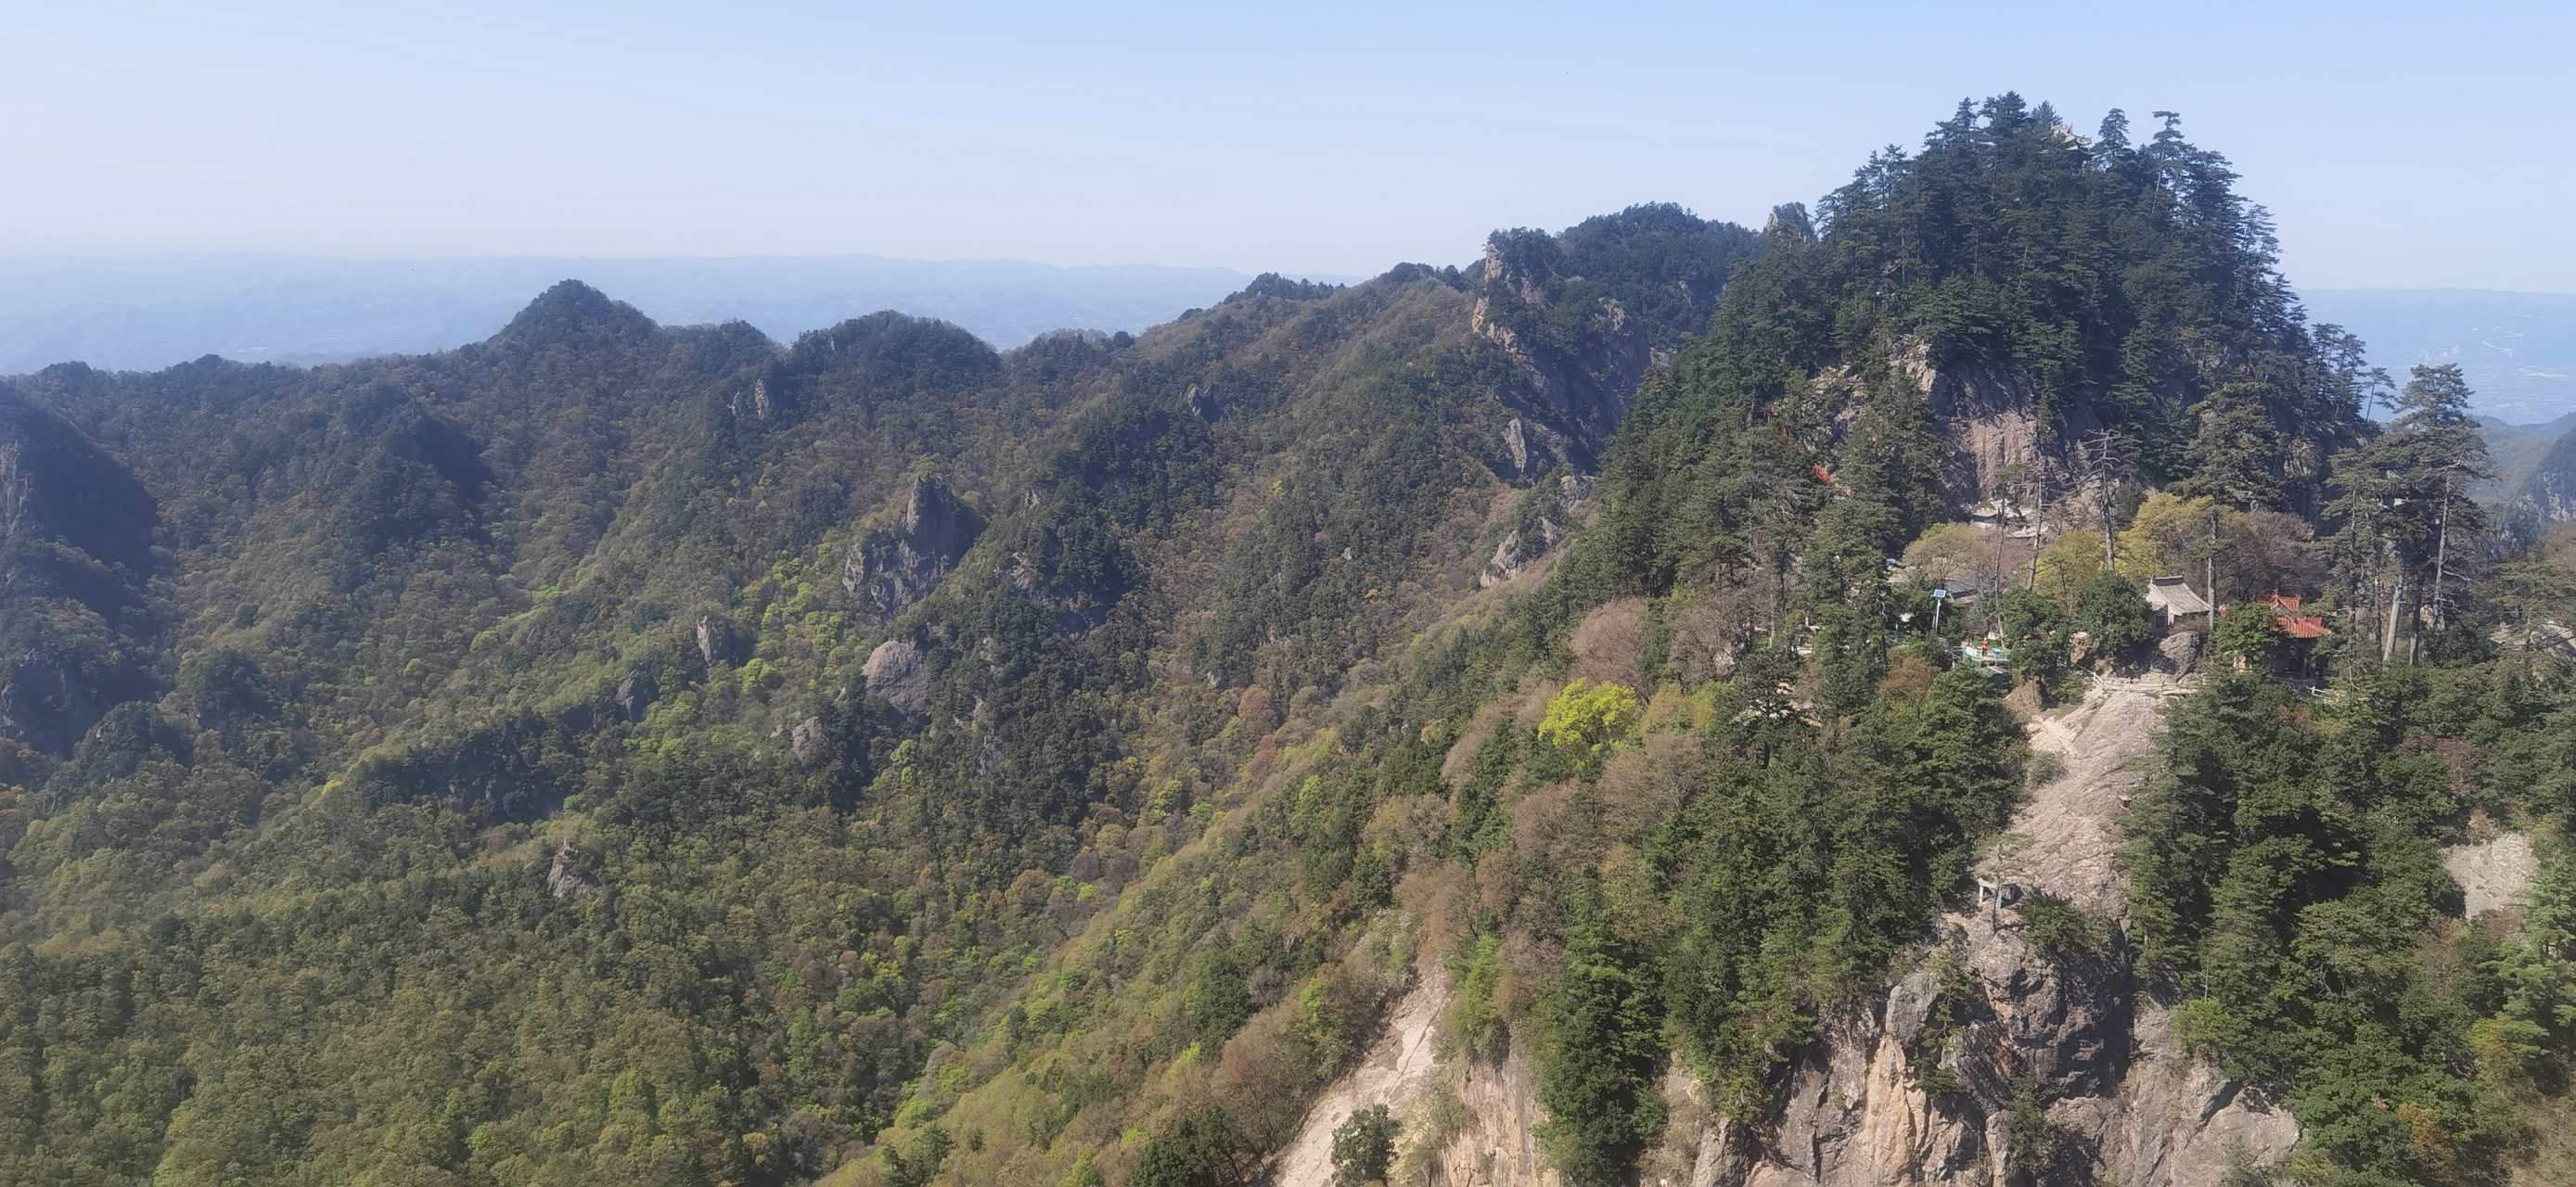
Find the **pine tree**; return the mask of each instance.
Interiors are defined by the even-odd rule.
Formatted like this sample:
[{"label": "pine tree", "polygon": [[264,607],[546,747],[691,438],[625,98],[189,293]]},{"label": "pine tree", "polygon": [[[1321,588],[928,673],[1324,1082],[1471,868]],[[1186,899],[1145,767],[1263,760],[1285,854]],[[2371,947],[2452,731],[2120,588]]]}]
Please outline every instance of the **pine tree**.
[{"label": "pine tree", "polygon": [[2328,510],[2343,523],[2331,546],[2357,604],[2377,605],[2384,595],[2388,607],[2382,629],[2382,657],[2393,656],[2398,625],[2412,589],[2420,626],[2438,631],[2464,562],[2475,558],[2453,539],[2476,539],[2488,526],[2486,515],[2465,493],[2474,482],[2495,477],[2482,432],[2467,408],[2473,393],[2456,365],[2415,366],[2411,380],[2394,401],[2395,415],[2388,429],[2360,450],[2338,479],[2343,493]]},{"label": "pine tree", "polygon": [[2282,494],[2280,479],[2274,469],[2282,453],[2282,442],[2266,405],[2269,387],[2258,383],[2233,383],[2224,385],[2191,410],[2199,419],[2199,431],[2185,450],[2190,473],[2170,488],[2184,496],[2204,496],[2239,506],[2248,512],[2277,504]]},{"label": "pine tree", "polygon": [[2274,468],[2282,454],[2282,442],[2266,403],[2270,388],[2262,384],[2241,382],[2224,385],[2192,409],[2201,427],[2184,454],[2192,471],[2169,488],[2177,495],[2209,498],[2209,554],[2204,559],[2205,592],[2212,607],[2213,629],[2218,595],[2215,586],[2215,555],[2218,550],[2221,503],[2235,503],[2248,512],[2279,503],[2283,488]]}]

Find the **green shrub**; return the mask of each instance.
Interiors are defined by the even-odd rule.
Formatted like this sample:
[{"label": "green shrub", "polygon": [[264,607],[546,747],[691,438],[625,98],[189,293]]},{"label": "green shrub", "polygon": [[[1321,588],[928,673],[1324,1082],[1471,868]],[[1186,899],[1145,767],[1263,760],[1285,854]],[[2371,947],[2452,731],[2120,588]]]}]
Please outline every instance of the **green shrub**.
[{"label": "green shrub", "polygon": [[2231,605],[2219,618],[2211,638],[2211,648],[2219,654],[2241,658],[2251,663],[2259,663],[2271,648],[2287,638],[2277,615],[2267,602],[2246,601]]},{"label": "green shrub", "polygon": [[2152,635],[2149,608],[2137,586],[2114,572],[2105,572],[2085,587],[2079,599],[2077,626],[2091,636],[2095,646],[2107,654],[2117,655],[2146,642]]},{"label": "green shrub", "polygon": [[1221,1105],[1210,1103],[1184,1116],[1148,1143],[1139,1156],[1128,1179],[1129,1187],[1246,1187],[1258,1169],[1258,1159],[1229,1113]]},{"label": "green shrub", "polygon": [[1334,1170],[1333,1187],[1355,1187],[1384,1183],[1395,1154],[1395,1140],[1403,1128],[1382,1103],[1351,1113],[1333,1134],[1330,1157]]},{"label": "green shrub", "polygon": [[2015,906],[2022,919],[2024,938],[2033,949],[2052,961],[2099,955],[2108,948],[2108,921],[2064,898],[2045,891],[2033,891]]},{"label": "green shrub", "polygon": [[1443,1020],[1442,1041],[1452,1049],[1472,1057],[1498,1061],[1504,1053],[1510,1032],[1496,996],[1503,971],[1499,937],[1487,932],[1465,942],[1447,956],[1444,962],[1453,979],[1454,993]]},{"label": "green shrub", "polygon": [[2009,1104],[2006,1131],[2006,1157],[2013,1167],[2044,1176],[2052,1159],[2051,1134],[2046,1115],[2045,1086],[2040,1082],[2035,1069],[2026,1067],[2014,1077],[2014,1094]]}]

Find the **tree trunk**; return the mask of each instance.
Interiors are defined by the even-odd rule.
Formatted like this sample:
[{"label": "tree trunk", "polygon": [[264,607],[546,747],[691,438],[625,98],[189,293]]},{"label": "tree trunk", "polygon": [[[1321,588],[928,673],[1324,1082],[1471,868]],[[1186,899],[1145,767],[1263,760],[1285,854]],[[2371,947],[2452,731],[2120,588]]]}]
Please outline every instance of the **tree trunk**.
[{"label": "tree trunk", "polygon": [[2446,479],[2444,501],[2441,509],[2437,537],[2436,569],[2429,608],[2430,626],[2438,632],[2443,622],[2443,606],[2442,602],[2446,560],[2447,536],[2447,515],[2450,497]]},{"label": "tree trunk", "polygon": [[2219,534],[2219,514],[2214,498],[2213,505],[2209,553],[2205,558],[2205,592],[2209,605],[2209,629],[2214,639],[2214,635],[2219,603],[2214,582],[2214,556],[2218,548]]},{"label": "tree trunk", "polygon": [[2043,472],[2037,480],[2036,513],[2031,522],[2032,533],[2030,543],[2033,553],[2030,566],[2030,574],[2026,588],[2035,590],[2040,564],[2040,553],[2045,534],[2045,477]]},{"label": "tree trunk", "polygon": [[2393,657],[2393,646],[2404,585],[2404,578],[2402,568],[2398,573],[2393,586],[2383,636],[2383,663]]}]

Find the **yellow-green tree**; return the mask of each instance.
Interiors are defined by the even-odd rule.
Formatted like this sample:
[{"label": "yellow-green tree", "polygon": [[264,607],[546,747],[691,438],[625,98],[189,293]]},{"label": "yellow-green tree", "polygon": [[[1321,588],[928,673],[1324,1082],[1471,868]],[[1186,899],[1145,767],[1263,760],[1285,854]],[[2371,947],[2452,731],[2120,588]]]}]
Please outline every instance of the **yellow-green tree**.
[{"label": "yellow-green tree", "polygon": [[2098,536],[2080,529],[2062,532],[2042,550],[2037,562],[2036,587],[2069,615],[2076,611],[2083,593],[2105,569]]},{"label": "yellow-green tree", "polygon": [[[2130,527],[2118,534],[2118,571],[2137,582],[2156,576],[2179,574],[2201,578],[2212,556],[2222,556],[2253,541],[2254,531],[2245,514],[2231,507],[2215,506],[2208,496],[2187,497],[2159,491],[2141,505]],[[2212,531],[2213,510],[2217,529]]]},{"label": "yellow-green tree", "polygon": [[1570,752],[1592,753],[1633,733],[1642,719],[1642,706],[1633,690],[1618,684],[1575,678],[1550,700],[1538,732],[1541,740]]}]

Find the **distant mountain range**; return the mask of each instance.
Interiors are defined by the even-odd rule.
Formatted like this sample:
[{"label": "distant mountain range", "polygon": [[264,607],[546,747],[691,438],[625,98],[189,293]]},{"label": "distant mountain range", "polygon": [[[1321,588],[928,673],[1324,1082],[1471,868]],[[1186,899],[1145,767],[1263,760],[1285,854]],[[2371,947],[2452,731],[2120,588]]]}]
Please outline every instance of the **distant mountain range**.
[{"label": "distant mountain range", "polygon": [[[491,336],[537,291],[568,277],[598,286],[670,326],[745,320],[779,341],[883,308],[953,322],[1003,350],[1058,328],[1140,331],[1242,289],[1253,276],[1232,269],[1137,266],[1064,267],[1014,260],[912,260],[864,255],[642,258],[510,257],[415,260],[342,260],[268,254],[0,258],[0,374],[24,373],[69,360],[111,370],[156,368],[213,354],[241,361],[310,364],[446,349]],[[2479,411],[2498,424],[2532,425],[2576,412],[2576,295],[2453,289],[2323,289],[2301,292],[2313,321],[2338,323],[2370,343],[2374,360],[2398,377],[2420,362],[2459,362],[2479,394]],[[2560,432],[2533,447],[2533,461]]]},{"label": "distant mountain range", "polygon": [[2368,342],[2373,360],[2403,382],[2407,368],[2418,363],[2457,363],[2478,394],[2477,410],[2492,420],[2515,424],[2550,421],[2576,411],[2576,294],[2530,293],[2464,289],[2329,289],[2300,291],[2312,321],[2339,324]]},{"label": "distant mountain range", "polygon": [[[1784,205],[1758,231],[1663,204],[1490,236],[1469,268],[1402,264],[1348,287],[1229,273],[868,260],[98,261],[0,267],[0,334],[35,373],[0,377],[0,1184],[257,1183],[1174,1187],[1477,1180],[1496,1187],[1693,1183],[2214,1182],[2285,1159],[2348,1183],[2568,1182],[2566,1028],[2536,1024],[2576,936],[2546,902],[2572,871],[2544,844],[2527,912],[2471,918],[2569,802],[2561,775],[2576,691],[2541,665],[2576,616],[2576,573],[2545,547],[2487,597],[2441,477],[2466,451],[2442,423],[2371,431],[2357,396],[2369,368],[2299,330],[2262,233],[2215,151],[2106,120],[2096,140],[2008,93],[1938,123],[1918,154],[1873,155],[1824,222]],[[2118,478],[2264,503],[2213,512],[2158,490],[2122,524],[2078,522],[2036,547],[1968,523],[1968,508]],[[2576,438],[2537,455],[2520,438],[2534,520],[2576,510]],[[2156,618],[2137,579],[2180,572],[2242,614]],[[2109,676],[2198,667],[2197,692],[2153,697]],[[2333,625],[2292,643],[2255,599],[2269,593]],[[250,360],[379,356],[310,370],[199,357],[211,350]],[[2272,673],[2334,680],[2314,703]]]},{"label": "distant mountain range", "polygon": [[2313,321],[2341,325],[2369,343],[2372,360],[2403,384],[2411,365],[2453,362],[2463,369],[2472,387],[2498,478],[2475,489],[2477,498],[2501,509],[2507,523],[2525,537],[2576,517],[2576,387],[2576,295],[2455,289],[2417,290],[2306,290],[2301,296]]},{"label": "distant mountain range", "polygon": [[2554,445],[2576,427],[2576,412],[2546,422],[2515,424],[2493,417],[2480,417],[2491,458],[2498,472],[2498,480],[2482,485],[2476,492],[2481,499],[2499,498],[2518,487],[2534,470]]},{"label": "distant mountain range", "polygon": [[212,354],[247,362],[317,363],[446,349],[490,337],[536,292],[570,277],[601,286],[666,325],[746,320],[779,341],[884,308],[953,322],[1004,350],[1061,328],[1137,331],[1215,302],[1253,279],[1231,269],[1142,266],[1063,267],[1012,260],[927,261],[866,256],[603,259],[520,257],[429,260],[336,260],[272,254],[0,258],[0,374],[23,373],[68,360],[114,370],[158,368]]}]

